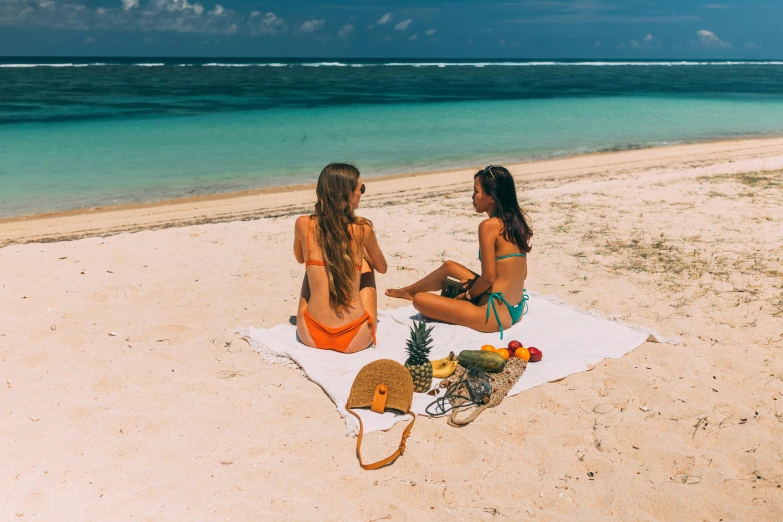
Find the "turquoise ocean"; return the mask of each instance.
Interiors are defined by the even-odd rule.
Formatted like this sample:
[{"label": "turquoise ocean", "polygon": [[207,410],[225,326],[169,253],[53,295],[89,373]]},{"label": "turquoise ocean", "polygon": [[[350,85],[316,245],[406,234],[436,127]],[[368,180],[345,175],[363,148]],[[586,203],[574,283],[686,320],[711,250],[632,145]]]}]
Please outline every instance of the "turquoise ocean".
[{"label": "turquoise ocean", "polygon": [[326,162],[353,161],[366,177],[562,156],[595,151],[616,150],[726,138],[783,134],[783,61],[752,62],[672,61],[621,62],[539,61],[388,61],[115,59],[5,59],[0,59],[0,217],[6,217],[312,182]]}]

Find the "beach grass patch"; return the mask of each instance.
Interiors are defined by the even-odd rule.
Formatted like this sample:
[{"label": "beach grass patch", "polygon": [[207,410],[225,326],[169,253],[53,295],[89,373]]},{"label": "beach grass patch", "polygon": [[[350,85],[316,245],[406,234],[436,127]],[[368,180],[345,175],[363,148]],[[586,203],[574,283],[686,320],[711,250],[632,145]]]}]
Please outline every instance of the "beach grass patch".
[{"label": "beach grass patch", "polygon": [[687,275],[692,279],[699,279],[710,270],[709,262],[701,256],[700,251],[696,249],[687,250],[674,244],[663,234],[654,238],[643,234],[629,239],[607,239],[598,253],[605,255],[614,255],[620,258],[614,264],[615,271],[619,270],[640,273]]},{"label": "beach grass patch", "polygon": [[772,302],[773,310],[772,315],[776,317],[783,317],[783,290],[778,295],[776,299]]},{"label": "beach grass patch", "polygon": [[772,172],[762,171],[761,172],[747,173],[743,173],[735,175],[734,178],[741,183],[747,186],[762,188],[762,189],[783,186],[783,171],[776,171]]}]

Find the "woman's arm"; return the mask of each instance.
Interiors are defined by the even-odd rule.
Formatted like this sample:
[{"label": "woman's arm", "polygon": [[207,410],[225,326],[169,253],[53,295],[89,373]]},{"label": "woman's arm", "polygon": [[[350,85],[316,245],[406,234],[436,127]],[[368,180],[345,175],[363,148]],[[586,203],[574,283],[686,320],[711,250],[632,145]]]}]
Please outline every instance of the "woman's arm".
[{"label": "woman's arm", "polygon": [[481,255],[481,274],[476,280],[469,290],[471,298],[475,299],[491,287],[496,277],[495,242],[500,230],[496,219],[487,219],[480,224],[478,232],[479,238],[479,244]]},{"label": "woman's arm", "polygon": [[309,216],[300,216],[295,223],[294,243],[293,247],[294,251],[294,255],[298,263],[305,263],[305,258],[302,243],[302,237],[307,237],[304,235],[307,231],[306,227],[309,226]]},{"label": "woman's arm", "polygon": [[388,268],[386,260],[383,253],[380,248],[373,227],[369,225],[363,225],[363,246],[367,261],[373,269],[381,274],[385,274]]}]

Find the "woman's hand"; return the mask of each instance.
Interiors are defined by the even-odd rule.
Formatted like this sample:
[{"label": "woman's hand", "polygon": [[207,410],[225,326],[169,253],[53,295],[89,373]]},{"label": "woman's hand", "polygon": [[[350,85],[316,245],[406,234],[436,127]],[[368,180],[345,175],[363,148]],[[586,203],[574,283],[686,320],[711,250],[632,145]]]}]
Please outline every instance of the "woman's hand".
[{"label": "woman's hand", "polygon": [[453,298],[456,300],[469,301],[466,295],[466,293],[462,293]]}]

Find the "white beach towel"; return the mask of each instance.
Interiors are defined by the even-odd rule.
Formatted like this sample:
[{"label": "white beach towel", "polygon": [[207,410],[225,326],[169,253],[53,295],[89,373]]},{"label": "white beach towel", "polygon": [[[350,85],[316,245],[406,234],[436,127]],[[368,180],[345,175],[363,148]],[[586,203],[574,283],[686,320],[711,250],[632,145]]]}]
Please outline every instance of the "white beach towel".
[{"label": "white beach towel", "polygon": [[[486,343],[504,347],[511,339],[519,340],[525,346],[535,346],[543,352],[543,361],[529,364],[524,374],[507,395],[512,396],[538,385],[560,379],[574,373],[586,370],[603,359],[621,357],[646,341],[678,343],[676,339],[663,339],[652,331],[576,310],[553,298],[532,294],[529,301],[529,311],[520,322],[504,332],[503,341],[499,339],[499,333],[485,334],[464,327],[435,322],[431,360],[446,357],[451,350],[456,354],[465,349],[478,349]],[[297,339],[295,327],[287,323],[267,329],[248,328],[237,330],[266,361],[293,365],[302,369],[308,378],[322,387],[335,404],[347,424],[346,435],[356,435],[359,423],[344,408],[356,375],[363,366],[377,359],[391,359],[404,364],[406,358],[405,345],[412,319],[423,319],[411,305],[402,308],[380,311],[376,347],[353,354],[344,354],[329,350],[320,350],[305,346]],[[389,429],[397,422],[409,417],[389,413],[379,414],[366,410],[359,410],[366,432]],[[415,393],[411,410],[424,416],[426,406],[436,399],[432,395]]]}]

